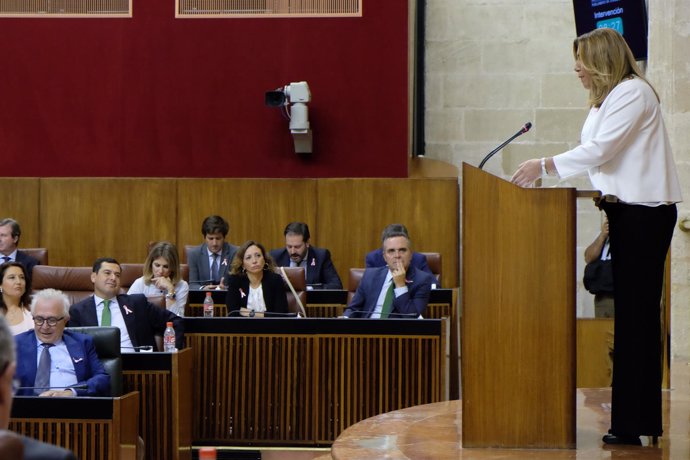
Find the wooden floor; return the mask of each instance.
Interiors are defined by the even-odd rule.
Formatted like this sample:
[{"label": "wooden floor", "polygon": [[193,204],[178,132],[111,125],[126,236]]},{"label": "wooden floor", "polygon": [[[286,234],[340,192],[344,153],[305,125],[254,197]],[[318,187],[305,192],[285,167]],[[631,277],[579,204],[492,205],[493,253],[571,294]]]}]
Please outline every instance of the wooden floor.
[{"label": "wooden floor", "polygon": [[[657,446],[650,446],[647,437],[642,438],[643,446],[604,446],[600,438],[609,429],[611,389],[581,389],[577,391],[577,449],[571,450],[463,449],[461,445],[461,401],[453,401],[424,405],[380,415],[363,421],[348,428],[333,445],[331,455],[334,460],[377,459],[432,459],[436,460],[453,459],[493,460],[530,459],[614,459],[635,460],[690,459],[690,364],[686,361],[675,361],[672,366],[671,377],[672,388],[663,394],[663,413],[664,435]],[[291,457],[295,460],[308,460],[316,457]],[[329,456],[319,456],[318,460],[327,459]]]}]

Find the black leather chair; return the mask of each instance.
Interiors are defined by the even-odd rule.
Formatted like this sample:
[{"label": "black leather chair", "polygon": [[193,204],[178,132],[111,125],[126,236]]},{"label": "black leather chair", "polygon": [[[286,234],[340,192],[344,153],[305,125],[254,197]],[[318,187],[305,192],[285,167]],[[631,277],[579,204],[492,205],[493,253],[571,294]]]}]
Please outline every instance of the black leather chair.
[{"label": "black leather chair", "polygon": [[89,327],[71,327],[65,329],[73,332],[87,334],[93,336],[96,352],[111,380],[111,396],[118,397],[122,395],[123,389],[122,366],[120,334],[120,329],[116,327],[103,327],[91,326]]}]

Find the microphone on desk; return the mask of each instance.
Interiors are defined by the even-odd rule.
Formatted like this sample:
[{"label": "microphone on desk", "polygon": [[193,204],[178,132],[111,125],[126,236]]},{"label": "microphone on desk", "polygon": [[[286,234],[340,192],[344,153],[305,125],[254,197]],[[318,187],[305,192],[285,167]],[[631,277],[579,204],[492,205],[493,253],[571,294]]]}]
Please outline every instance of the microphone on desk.
[{"label": "microphone on desk", "polygon": [[254,310],[243,308],[244,309],[233,310],[228,313],[227,317],[238,317],[261,318],[276,317],[297,318],[298,314],[294,312],[274,312],[270,311],[258,312]]},{"label": "microphone on desk", "polygon": [[520,130],[511,137],[501,144],[496,148],[486,155],[479,165],[479,169],[482,169],[485,163],[495,154],[515,139],[521,135],[529,131],[532,126],[532,122],[527,122]]},{"label": "microphone on desk", "polygon": [[421,316],[420,315],[420,314],[415,312],[409,313],[403,313],[391,312],[388,317],[388,319],[415,319]]},{"label": "microphone on desk", "polygon": [[136,352],[152,352],[154,348],[153,346],[147,345],[145,346],[130,346],[132,347],[123,346],[122,345],[121,350],[132,350]]},{"label": "microphone on desk", "polygon": [[45,387],[39,386],[34,386],[18,387],[14,389],[17,391],[34,391],[38,390],[42,391],[53,390],[64,390],[69,389],[80,390],[84,390],[88,389],[88,384],[84,383],[85,384],[77,384],[70,386],[56,386],[52,387],[46,386]]},{"label": "microphone on desk", "polygon": [[221,282],[218,280],[207,279],[205,280],[191,280],[190,279],[189,284],[200,284],[201,286],[212,285],[217,285]]}]

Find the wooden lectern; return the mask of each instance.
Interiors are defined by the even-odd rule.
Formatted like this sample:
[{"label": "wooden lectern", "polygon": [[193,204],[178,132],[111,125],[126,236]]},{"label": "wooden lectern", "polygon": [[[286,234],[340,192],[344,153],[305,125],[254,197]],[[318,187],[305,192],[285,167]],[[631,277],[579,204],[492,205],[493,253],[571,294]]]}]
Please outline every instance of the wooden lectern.
[{"label": "wooden lectern", "polygon": [[575,448],[576,438],[575,383],[576,379],[575,243],[576,233],[576,190],[571,188],[522,188],[464,163],[463,169],[462,220],[462,327],[461,331],[462,381],[462,447],[545,448]]}]

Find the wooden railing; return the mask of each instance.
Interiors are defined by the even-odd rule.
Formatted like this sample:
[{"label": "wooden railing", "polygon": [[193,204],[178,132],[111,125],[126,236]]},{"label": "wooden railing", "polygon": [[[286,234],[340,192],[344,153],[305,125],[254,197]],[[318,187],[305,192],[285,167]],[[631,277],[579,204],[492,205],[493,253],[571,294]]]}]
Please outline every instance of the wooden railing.
[{"label": "wooden railing", "polygon": [[318,445],[329,444],[348,426],[362,419],[387,411],[443,400],[447,391],[445,351],[447,320],[359,320],[311,319],[185,318],[186,341],[194,353],[196,387],[194,393],[193,439],[195,443],[270,444]]},{"label": "wooden railing", "polygon": [[186,349],[175,353],[123,353],[123,386],[126,391],[136,390],[140,392],[140,405],[139,416],[140,434],[144,442],[145,449],[144,458],[151,460],[191,460],[191,428],[193,381],[192,366],[192,350]]},{"label": "wooden railing", "polygon": [[72,450],[77,458],[93,460],[126,459],[137,459],[137,451],[139,395],[136,391],[117,398],[91,398],[87,397],[67,398],[16,397],[13,404],[12,415],[9,428],[17,433]]}]

